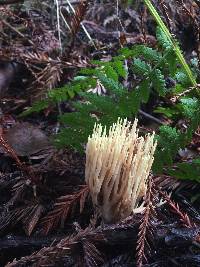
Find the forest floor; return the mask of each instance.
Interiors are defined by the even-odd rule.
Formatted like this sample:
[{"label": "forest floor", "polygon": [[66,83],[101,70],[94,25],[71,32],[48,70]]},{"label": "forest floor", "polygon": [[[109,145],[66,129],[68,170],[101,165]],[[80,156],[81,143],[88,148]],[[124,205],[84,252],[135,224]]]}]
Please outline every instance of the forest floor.
[{"label": "forest floor", "polygon": [[[188,180],[179,180],[167,174],[153,175],[149,178],[146,202],[150,212],[132,214],[127,218],[114,224],[104,224],[92,204],[88,187],[85,183],[85,155],[67,147],[57,148],[52,141],[63,125],[56,119],[64,112],[73,112],[74,110],[70,100],[55,106],[48,106],[43,111],[25,116],[21,116],[34,102],[44,98],[48,90],[61,87],[73,80],[79,70],[88,66],[90,61],[96,59],[107,61],[123,46],[130,47],[137,44],[144,44],[154,48],[156,44],[156,24],[143,3],[136,1],[129,5],[124,1],[85,1],[84,4],[77,1],[38,1],[17,1],[9,5],[5,4],[6,1],[0,1],[0,172],[0,266],[99,266],[103,267],[114,266],[155,266],[200,266],[200,232],[199,183]],[[200,27],[199,1],[154,1],[157,9],[167,25],[179,41],[186,60],[190,60],[196,51],[200,51],[199,41],[197,31]],[[159,98],[153,98],[140,110],[139,119],[140,130],[150,129],[156,131],[161,123],[168,125],[176,122],[153,112],[154,106],[163,101]],[[177,159],[185,163],[200,154],[200,132],[198,128],[187,147],[179,152]],[[184,128],[185,122],[180,119],[175,124]],[[102,88],[97,88],[93,91],[101,94]],[[77,95],[73,98],[77,101],[81,98]],[[75,16],[71,8],[76,10]],[[132,83],[131,78],[128,83]]]}]

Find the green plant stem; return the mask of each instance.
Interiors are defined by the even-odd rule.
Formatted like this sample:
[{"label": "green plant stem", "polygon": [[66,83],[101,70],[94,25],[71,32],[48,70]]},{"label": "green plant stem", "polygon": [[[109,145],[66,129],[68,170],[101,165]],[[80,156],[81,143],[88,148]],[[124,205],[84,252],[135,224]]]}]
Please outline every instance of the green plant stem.
[{"label": "green plant stem", "polygon": [[174,40],[171,34],[166,26],[158,13],[152,4],[150,0],[144,0],[144,1],[150,12],[154,18],[165,34],[169,41],[172,45],[176,54],[176,55],[184,69],[190,80],[191,84],[194,88],[196,88],[197,93],[200,97],[200,93],[197,88],[198,88],[197,83],[193,75],[191,70],[186,62],[184,57],[179,47]]}]

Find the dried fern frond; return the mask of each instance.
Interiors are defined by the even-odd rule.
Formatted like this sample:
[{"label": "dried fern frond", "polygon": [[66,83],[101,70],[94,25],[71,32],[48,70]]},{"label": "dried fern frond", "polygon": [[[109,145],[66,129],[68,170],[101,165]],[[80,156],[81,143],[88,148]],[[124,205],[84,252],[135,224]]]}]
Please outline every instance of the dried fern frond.
[{"label": "dried fern frond", "polygon": [[153,238],[153,232],[155,227],[154,227],[152,223],[152,219],[154,219],[156,214],[153,202],[155,202],[155,197],[157,194],[157,192],[154,187],[153,177],[150,174],[148,181],[147,190],[145,198],[145,209],[142,215],[142,218],[140,222],[139,229],[137,244],[136,251],[138,252],[136,253],[137,265],[138,267],[142,267],[144,262],[147,262],[147,256],[150,255],[152,249],[151,248],[150,242]]},{"label": "dried fern frond", "polygon": [[8,227],[10,228],[14,228],[18,223],[22,223],[23,225],[24,230],[26,234],[30,236],[36,225],[43,211],[43,206],[39,204],[31,204],[31,202],[28,206],[26,205],[23,206],[10,211],[11,210],[4,210],[0,215],[0,233],[2,234]]},{"label": "dried fern frond", "polygon": [[[7,264],[6,267],[29,266],[55,266],[55,262],[56,263],[63,258],[61,257],[66,257],[72,255],[78,254],[82,258],[83,262],[83,266],[99,266],[103,261],[100,253],[96,247],[95,244],[104,240],[104,236],[102,232],[97,229],[93,229],[92,227],[88,226],[85,230],[79,229],[78,233],[67,237],[63,239],[55,245],[49,247],[45,247],[38,251],[28,256],[23,257],[20,259]],[[88,264],[95,264],[97,265],[85,265]]]},{"label": "dried fern frond", "polygon": [[[55,87],[61,79],[61,77],[63,70],[62,64],[53,64],[49,63],[42,71],[34,75],[36,79],[32,86],[33,87],[37,88],[37,90],[35,89],[37,91],[36,96],[36,100],[37,98],[39,99],[44,97],[47,91]],[[39,86],[36,86],[37,85]]]},{"label": "dried fern frond", "polygon": [[56,199],[56,201],[54,205],[54,209],[47,214],[42,220],[41,222],[44,234],[48,234],[51,230],[56,228],[59,224],[63,225],[70,213],[73,208],[79,201],[80,205],[80,213],[82,212],[85,204],[86,199],[88,195],[88,186],[85,185],[81,187],[79,191],[74,193],[70,195],[62,196]]},{"label": "dried fern frond", "polygon": [[71,21],[71,30],[73,35],[76,35],[80,27],[80,25],[86,13],[88,4],[88,1],[85,1],[81,0],[75,11],[75,15],[74,13],[72,20]]},{"label": "dried fern frond", "polygon": [[98,206],[105,222],[112,223],[127,217],[137,206],[139,201],[146,191],[146,181],[152,165],[154,157],[153,157],[156,146],[156,142],[153,141],[154,135],[149,134],[145,137],[138,137],[137,122],[137,118],[132,126],[126,119],[124,120],[119,118],[117,122],[111,126],[107,136],[105,127],[104,129],[100,124],[95,125],[92,136],[88,138],[88,141],[86,149],[86,163],[85,178],[90,190],[94,206]]},{"label": "dried fern frond", "polygon": [[171,200],[167,193],[159,188],[158,187],[158,191],[162,198],[164,199],[171,209],[172,212],[177,215],[180,221],[184,227],[191,228],[196,226],[194,222],[192,221],[190,217],[187,213],[182,211],[179,207],[178,203],[174,202],[176,201]]}]

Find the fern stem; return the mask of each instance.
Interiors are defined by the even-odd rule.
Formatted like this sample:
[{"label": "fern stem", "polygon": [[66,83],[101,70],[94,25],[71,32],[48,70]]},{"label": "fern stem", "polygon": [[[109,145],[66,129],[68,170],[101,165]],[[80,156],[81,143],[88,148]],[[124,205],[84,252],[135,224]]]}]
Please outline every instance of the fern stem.
[{"label": "fern stem", "polygon": [[151,0],[144,0],[144,1],[150,12],[154,18],[165,34],[167,38],[171,44],[174,50],[179,61],[183,67],[187,75],[188,76],[193,87],[195,87],[198,94],[200,97],[200,93],[197,89],[197,83],[193,75],[191,70],[188,65],[179,47],[176,43],[171,34],[158,13],[151,2]]}]

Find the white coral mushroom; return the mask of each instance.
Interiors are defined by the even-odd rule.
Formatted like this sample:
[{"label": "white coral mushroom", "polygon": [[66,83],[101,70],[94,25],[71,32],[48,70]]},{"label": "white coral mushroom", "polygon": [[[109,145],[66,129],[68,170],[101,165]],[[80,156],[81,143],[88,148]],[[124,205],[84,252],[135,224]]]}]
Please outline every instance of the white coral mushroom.
[{"label": "white coral mushroom", "polygon": [[93,204],[98,207],[105,222],[110,223],[118,221],[127,217],[137,205],[139,201],[146,191],[146,183],[153,161],[154,157],[153,157],[156,146],[156,142],[153,141],[154,137],[154,132],[152,135],[148,134],[145,138],[138,137],[137,122],[136,118],[132,126],[126,119],[124,120],[119,118],[117,122],[110,127],[108,135],[106,133],[106,126],[104,129],[101,124],[95,125],[92,136],[88,138],[88,142],[86,148],[86,161],[85,178],[91,193]]}]

